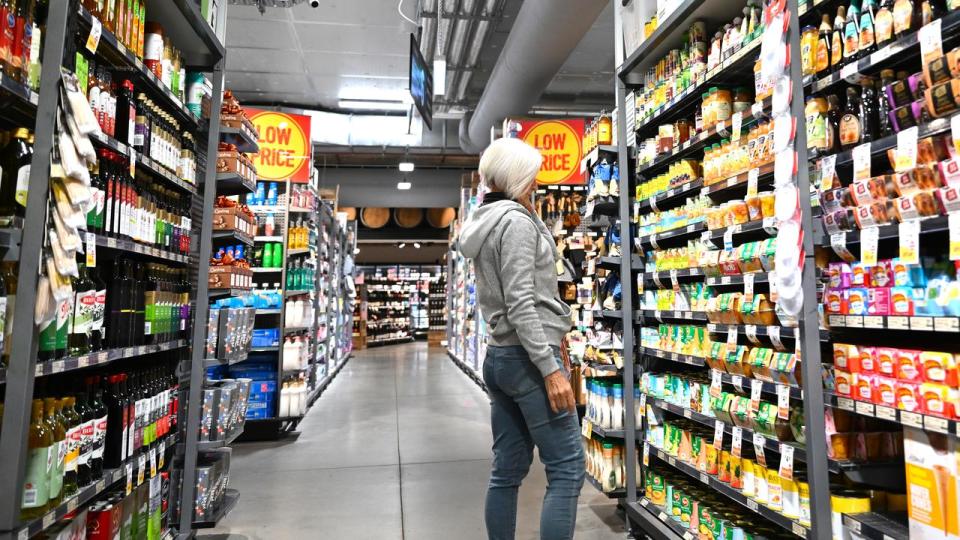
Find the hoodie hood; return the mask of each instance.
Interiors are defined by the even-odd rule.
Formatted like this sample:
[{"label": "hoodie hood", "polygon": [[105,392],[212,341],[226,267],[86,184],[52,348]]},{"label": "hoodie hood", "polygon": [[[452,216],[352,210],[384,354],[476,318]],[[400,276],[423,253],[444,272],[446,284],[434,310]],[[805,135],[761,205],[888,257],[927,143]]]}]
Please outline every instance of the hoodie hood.
[{"label": "hoodie hood", "polygon": [[474,259],[479,255],[482,246],[490,234],[494,231],[505,216],[512,212],[521,212],[529,217],[527,210],[514,201],[505,200],[481,206],[475,210],[464,226],[460,234],[458,244],[460,252],[467,258]]}]

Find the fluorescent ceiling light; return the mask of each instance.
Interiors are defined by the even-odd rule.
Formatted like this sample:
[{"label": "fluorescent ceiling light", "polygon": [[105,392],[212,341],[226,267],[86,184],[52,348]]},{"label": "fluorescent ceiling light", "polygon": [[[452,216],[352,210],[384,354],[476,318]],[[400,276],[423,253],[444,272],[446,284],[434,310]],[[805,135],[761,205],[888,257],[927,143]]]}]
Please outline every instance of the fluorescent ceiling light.
[{"label": "fluorescent ceiling light", "polygon": [[400,190],[410,190],[412,186],[412,183],[408,181],[401,181],[397,183],[397,189]]},{"label": "fluorescent ceiling light", "polygon": [[401,242],[398,246],[399,249],[405,248],[406,244],[405,242]]},{"label": "fluorescent ceiling light", "polygon": [[402,172],[413,172],[415,169],[415,164],[411,162],[405,162],[400,162],[399,165],[399,171]]},{"label": "fluorescent ceiling light", "polygon": [[409,105],[403,102],[395,101],[366,100],[350,99],[340,99],[338,105],[341,109],[364,110],[391,111],[406,111]]},{"label": "fluorescent ceiling light", "polygon": [[445,94],[446,86],[446,59],[439,58],[434,60],[433,67],[433,75],[434,79],[433,83],[434,93],[435,96],[442,96]]},{"label": "fluorescent ceiling light", "polygon": [[421,244],[418,242],[416,242],[413,244],[414,248],[419,249],[421,248]]}]

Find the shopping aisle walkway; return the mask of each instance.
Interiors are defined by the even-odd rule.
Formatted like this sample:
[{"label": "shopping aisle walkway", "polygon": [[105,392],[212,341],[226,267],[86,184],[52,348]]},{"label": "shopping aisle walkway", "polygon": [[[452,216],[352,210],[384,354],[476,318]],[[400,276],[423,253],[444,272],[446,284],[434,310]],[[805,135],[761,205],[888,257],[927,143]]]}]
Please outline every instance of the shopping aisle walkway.
[{"label": "shopping aisle walkway", "polygon": [[[237,444],[234,450],[230,484],[241,492],[240,503],[214,532],[217,539],[236,540],[336,539],[477,540],[486,538],[483,522],[483,503],[490,462],[489,403],[484,393],[439,349],[428,349],[424,343],[361,350],[352,358],[301,424],[302,436],[297,441]],[[615,504],[585,483],[578,517],[577,540],[624,539],[622,519],[615,515]],[[541,466],[536,462],[521,491],[517,539],[538,539],[539,513],[546,480]]]}]

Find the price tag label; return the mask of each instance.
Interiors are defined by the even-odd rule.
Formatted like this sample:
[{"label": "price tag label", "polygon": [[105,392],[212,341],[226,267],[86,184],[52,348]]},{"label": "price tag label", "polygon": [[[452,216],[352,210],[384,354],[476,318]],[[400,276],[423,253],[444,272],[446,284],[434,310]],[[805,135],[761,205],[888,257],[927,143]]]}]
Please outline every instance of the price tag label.
[{"label": "price tag label", "polygon": [[670,278],[673,290],[678,293],[680,289],[678,281],[678,273],[676,269],[672,269],[674,270],[670,270]]},{"label": "price tag label", "polygon": [[732,375],[731,380],[732,384],[739,390],[737,391],[743,392],[743,377],[739,375]]},{"label": "price tag label", "polygon": [[733,250],[733,241],[734,227],[728,227],[723,236],[723,241],[724,249],[728,251]]},{"label": "price tag label", "polygon": [[758,192],[759,174],[759,169],[755,168],[748,171],[747,198],[751,198],[756,196]]},{"label": "price tag label", "polygon": [[736,457],[740,457],[742,448],[742,429],[739,427],[732,427],[732,454]]},{"label": "price tag label", "polygon": [[588,420],[585,417],[582,422],[582,428],[581,432],[584,437],[589,438],[591,437],[593,430],[592,423]]},{"label": "price tag label", "polygon": [[719,420],[715,420],[715,429],[713,445],[718,451],[722,448],[722,444],[724,432],[724,423]]},{"label": "price tag label", "polygon": [[131,151],[129,154],[129,173],[131,178],[135,177],[136,165],[136,157],[137,155],[135,151]]},{"label": "price tag label", "polygon": [[726,130],[726,126],[725,121],[718,121],[716,125],[716,133],[720,134],[722,135]]},{"label": "price tag label", "polygon": [[943,56],[942,43],[941,19],[937,19],[919,29],[918,37],[920,44],[922,58],[926,61]]},{"label": "price tag label", "polygon": [[781,458],[780,462],[779,475],[784,478],[792,481],[793,475],[794,447],[781,443],[780,448]]},{"label": "price tag label", "polygon": [[85,235],[85,245],[86,265],[89,267],[96,267],[96,234],[88,232]]},{"label": "price tag label", "polygon": [[892,408],[884,406],[878,405],[875,408],[876,417],[882,419],[890,421],[896,421],[897,417],[896,410]]},{"label": "price tag label", "polygon": [[960,260],[960,212],[953,212],[948,215],[949,237],[949,260]]},{"label": "price tag label", "polygon": [[751,382],[751,399],[750,403],[751,411],[755,412],[758,411],[763,387],[763,381],[752,379]]},{"label": "price tag label", "polygon": [[746,302],[753,302],[754,292],[755,274],[751,273],[743,275],[744,287],[744,298]]},{"label": "price tag label", "polygon": [[908,220],[899,224],[899,242],[900,240],[899,254],[902,263],[912,265],[919,264],[919,246],[920,224],[919,220]]},{"label": "price tag label", "polygon": [[133,464],[128,462],[125,466],[125,475],[126,479],[125,488],[125,494],[129,496],[132,491],[133,485]]},{"label": "price tag label", "polygon": [[157,460],[158,464],[157,467],[162,470],[164,468],[165,462],[166,441],[160,441],[158,448],[158,452]]},{"label": "price tag label", "polygon": [[711,386],[709,391],[711,396],[717,398],[721,395],[722,391],[722,375],[720,371],[716,370],[711,370]]},{"label": "price tag label", "polygon": [[786,350],[781,340],[780,335],[780,327],[774,326],[772,327],[767,327],[767,333],[771,341],[776,349],[781,351]]},{"label": "price tag label", "polygon": [[898,172],[903,172],[911,170],[916,167],[918,146],[917,143],[919,127],[915,126],[897,133],[897,147],[895,150],[895,170]]},{"label": "price tag label", "polygon": [[790,394],[790,387],[785,385],[777,385],[778,405],[778,418],[785,420],[789,420]]},{"label": "price tag label", "polygon": [[820,190],[826,190],[834,188],[834,181],[836,174],[836,162],[837,158],[836,154],[832,154],[821,159],[820,164]]},{"label": "price tag label", "polygon": [[920,414],[906,411],[900,411],[900,419],[903,424],[921,429],[923,429],[922,417]]},{"label": "price tag label", "polygon": [[861,260],[864,265],[869,266],[877,266],[877,257],[879,234],[879,228],[874,226],[863,229],[860,234],[861,240]]},{"label": "price tag label", "polygon": [[858,74],[856,61],[852,63],[848,64],[841,69],[841,78],[846,79],[850,78]]},{"label": "price tag label", "polygon": [[737,141],[741,138],[742,120],[743,120],[741,112],[735,112],[732,117],[732,130],[731,141]]},{"label": "price tag label", "polygon": [[766,443],[766,439],[762,435],[758,433],[754,433],[752,438],[757,462],[759,464],[766,469],[766,462],[764,448]]},{"label": "price tag label", "polygon": [[644,444],[643,453],[643,464],[646,468],[647,467],[649,466],[649,446],[648,444]]},{"label": "price tag label", "polygon": [[737,343],[738,339],[737,333],[737,329],[734,325],[728,328],[727,337],[727,344],[730,346],[735,347]]},{"label": "price tag label", "polygon": [[871,143],[865,143],[854,148],[852,152],[854,168],[854,180],[865,180],[871,178]]},{"label": "price tag label", "polygon": [[142,485],[145,477],[146,469],[146,454],[141,454],[138,458],[137,482],[136,485],[138,486]]},{"label": "price tag label", "polygon": [[92,53],[90,54],[96,54],[102,33],[102,24],[96,17],[92,17],[91,31],[88,37],[86,44],[86,49]]},{"label": "price tag label", "polygon": [[755,345],[759,345],[761,343],[757,337],[757,325],[744,325],[744,331],[748,340]]},{"label": "price tag label", "polygon": [[831,234],[830,239],[832,249],[839,257],[848,262],[852,262],[856,260],[852,253],[847,246],[846,241],[846,232],[839,232],[837,233]]},{"label": "price tag label", "polygon": [[778,299],[777,280],[776,272],[768,272],[767,279],[768,283],[770,292],[769,301],[776,303]]}]

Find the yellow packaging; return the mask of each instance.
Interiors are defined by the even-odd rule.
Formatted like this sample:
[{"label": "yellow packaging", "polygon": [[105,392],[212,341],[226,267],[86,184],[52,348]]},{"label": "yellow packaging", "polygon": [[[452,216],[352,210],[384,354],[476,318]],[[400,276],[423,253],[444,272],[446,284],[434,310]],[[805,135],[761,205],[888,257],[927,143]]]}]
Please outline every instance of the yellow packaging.
[{"label": "yellow packaging", "polygon": [[712,443],[706,446],[705,472],[711,475],[717,475],[718,471],[718,453],[716,448]]},{"label": "yellow packaging", "polygon": [[958,513],[957,498],[957,447],[955,438],[908,427],[904,427],[904,449],[910,536],[911,540],[929,540],[946,538],[952,540],[959,538],[957,517]]},{"label": "yellow packaging", "polygon": [[755,501],[761,504],[766,504],[768,500],[768,484],[766,474],[766,470],[758,464],[755,464],[754,469],[755,492],[753,497]]},{"label": "yellow packaging", "polygon": [[783,507],[781,478],[777,469],[766,469],[766,475],[768,487],[768,495],[767,506],[771,509],[777,511],[781,511]]},{"label": "yellow packaging", "polygon": [[798,487],[800,507],[800,515],[798,520],[803,526],[811,526],[811,516],[810,499],[809,484],[804,481],[798,482]]},{"label": "yellow packaging", "polygon": [[797,482],[791,479],[780,477],[780,484],[782,488],[782,513],[789,518],[798,519],[800,516],[800,502],[799,487]]},{"label": "yellow packaging", "polygon": [[747,497],[753,497],[755,493],[754,461],[746,458],[742,458],[743,480],[743,484],[742,493]]},{"label": "yellow packaging", "polygon": [[[851,490],[832,494],[831,497],[831,504],[832,532],[834,538],[845,538],[849,536],[845,530],[842,523],[842,515],[849,513],[861,513],[870,511],[870,500],[868,494]],[[941,534],[938,538],[942,539],[945,537]],[[909,538],[914,539],[912,532]]]}]

